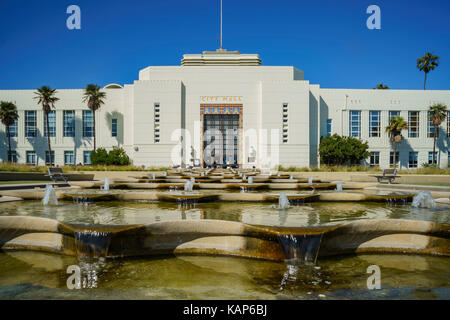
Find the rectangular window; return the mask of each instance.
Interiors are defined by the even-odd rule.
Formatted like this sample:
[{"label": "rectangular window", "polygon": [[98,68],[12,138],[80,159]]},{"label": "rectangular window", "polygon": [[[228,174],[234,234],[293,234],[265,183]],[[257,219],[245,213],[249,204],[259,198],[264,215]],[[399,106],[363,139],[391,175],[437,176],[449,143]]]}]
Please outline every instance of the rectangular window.
[{"label": "rectangular window", "polygon": [[379,162],[380,152],[376,151],[372,152],[371,151],[370,162],[370,166],[379,166]]},{"label": "rectangular window", "polygon": [[10,162],[17,163],[17,152],[14,150],[13,149],[10,153],[8,150],[8,161]]},{"label": "rectangular window", "polygon": [[331,136],[332,128],[332,119],[327,119],[327,136]]},{"label": "rectangular window", "polygon": [[370,111],[369,114],[369,137],[380,137],[381,135],[381,111]]},{"label": "rectangular window", "polygon": [[84,151],[83,154],[83,161],[85,165],[90,165],[91,163],[91,151]]},{"label": "rectangular window", "polygon": [[117,119],[113,119],[110,121],[112,121],[111,123],[112,133],[112,137],[117,137]]},{"label": "rectangular window", "polygon": [[75,163],[74,151],[64,151],[64,161],[65,165],[74,165]]},{"label": "rectangular window", "polygon": [[[435,128],[430,117],[431,117],[432,113],[433,112],[428,111],[427,118],[427,137],[430,138],[434,138],[435,130]],[[439,131],[438,129],[436,137],[439,137]]]},{"label": "rectangular window", "polygon": [[409,152],[409,156],[408,167],[411,168],[417,168],[418,166],[418,152]]},{"label": "rectangular window", "polygon": [[63,113],[63,133],[64,137],[75,137],[75,111],[73,110],[64,110]]},{"label": "rectangular window", "polygon": [[26,163],[29,164],[36,164],[36,155],[35,151],[27,151],[26,154]]},{"label": "rectangular window", "polygon": [[283,130],[282,141],[284,144],[288,143],[288,126],[287,128],[288,120],[288,103],[287,105],[286,103],[282,105],[282,126]]},{"label": "rectangular window", "polygon": [[447,137],[449,137],[450,139],[450,111],[448,112],[447,113]]},{"label": "rectangular window", "polygon": [[[53,110],[48,113],[50,137],[55,137],[56,135],[56,112]],[[46,120],[47,116],[48,115],[44,114],[44,126],[43,124],[44,130],[44,136],[46,137],[48,136],[47,131],[47,124]]]},{"label": "rectangular window", "polygon": [[412,138],[416,138],[419,137],[419,111],[409,111],[408,114],[408,137]]},{"label": "rectangular window", "polygon": [[[395,152],[390,152],[390,166],[393,166],[394,160],[393,161],[394,153]],[[399,157],[399,153],[398,151],[395,153],[396,157],[396,165],[398,165],[400,161]]]},{"label": "rectangular window", "polygon": [[392,117],[396,116],[400,116],[400,111],[389,111],[389,122],[390,124],[390,120],[392,119]]},{"label": "rectangular window", "polygon": [[18,135],[18,122],[16,119],[14,122],[9,128],[10,132],[9,130],[10,137],[17,137]]},{"label": "rectangular window", "polygon": [[361,111],[350,110],[349,117],[349,136],[356,137],[360,137],[361,135]]},{"label": "rectangular window", "polygon": [[[47,151],[49,150],[45,151],[45,163],[46,165],[50,165],[49,151]],[[52,154],[52,163],[54,166],[55,162],[55,153],[52,149],[51,156]]]},{"label": "rectangular window", "polygon": [[159,133],[160,129],[159,127],[160,117],[160,105],[159,103],[155,103],[154,106],[154,143],[159,143],[160,141],[160,137]]},{"label": "rectangular window", "polygon": [[37,130],[36,125],[37,125],[36,118],[36,111],[25,111],[25,136],[28,137],[36,137]]},{"label": "rectangular window", "polygon": [[438,153],[436,152],[434,152],[435,156],[434,159],[435,159],[433,163],[433,152],[429,152],[428,155],[428,164],[437,164],[437,159]]},{"label": "rectangular window", "polygon": [[82,114],[83,128],[83,137],[93,137],[93,114],[92,110],[83,110]]}]

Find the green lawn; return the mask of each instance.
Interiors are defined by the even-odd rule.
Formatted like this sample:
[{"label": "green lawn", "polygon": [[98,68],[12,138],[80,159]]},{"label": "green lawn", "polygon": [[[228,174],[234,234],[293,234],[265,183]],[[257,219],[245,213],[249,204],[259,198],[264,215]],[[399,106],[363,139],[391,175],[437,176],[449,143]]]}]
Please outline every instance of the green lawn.
[{"label": "green lawn", "polygon": [[50,183],[50,181],[0,181],[0,185],[11,184],[28,184],[45,183]]}]

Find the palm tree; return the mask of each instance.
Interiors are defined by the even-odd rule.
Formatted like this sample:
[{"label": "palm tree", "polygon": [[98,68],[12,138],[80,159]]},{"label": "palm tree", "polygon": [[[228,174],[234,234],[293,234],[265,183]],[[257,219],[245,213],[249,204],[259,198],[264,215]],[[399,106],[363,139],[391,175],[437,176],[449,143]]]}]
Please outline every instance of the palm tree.
[{"label": "palm tree", "polygon": [[441,124],[445,119],[447,115],[447,107],[445,104],[439,103],[435,103],[437,104],[434,104],[429,107],[430,119],[434,127],[434,132],[433,136],[434,140],[433,151],[433,164],[437,163],[436,162],[435,155],[436,145],[436,141],[438,134],[439,127]]},{"label": "palm tree", "polygon": [[93,111],[93,119],[94,125],[93,129],[94,143],[94,152],[96,149],[96,132],[95,111],[96,111],[105,103],[104,100],[106,97],[106,93],[101,91],[101,87],[97,85],[93,84],[88,84],[85,89],[85,91],[84,96],[82,101],[88,103],[88,108]]},{"label": "palm tree", "polygon": [[376,85],[378,86],[372,89],[389,89],[389,88],[388,86],[383,84],[384,83],[380,83]]},{"label": "palm tree", "polygon": [[19,118],[16,105],[12,102],[8,102],[2,101],[0,103],[0,121],[5,125],[7,130],[8,144],[8,157],[7,155],[8,162],[10,162],[12,153],[11,151],[10,130],[10,126],[14,124],[15,121]]},{"label": "palm tree", "polygon": [[403,138],[401,134],[401,130],[409,128],[407,123],[402,117],[398,116],[393,116],[390,121],[390,123],[386,128],[386,132],[389,133],[389,134],[394,145],[393,162],[394,168],[396,168],[396,157],[397,145],[401,142]]},{"label": "palm tree", "polygon": [[424,82],[424,90],[426,89],[426,85],[427,75],[430,71],[435,69],[439,64],[439,57],[436,55],[434,55],[429,52],[428,52],[422,57],[417,59],[417,67],[420,71],[424,71],[425,75]]},{"label": "palm tree", "polygon": [[50,139],[49,122],[49,114],[51,110],[55,108],[55,103],[60,99],[56,97],[57,90],[53,89],[48,86],[42,86],[41,88],[37,89],[36,96],[34,99],[38,99],[38,104],[41,104],[42,106],[46,121],[46,125],[48,145],[49,158],[50,166],[54,165],[53,164],[52,154],[51,147]]}]

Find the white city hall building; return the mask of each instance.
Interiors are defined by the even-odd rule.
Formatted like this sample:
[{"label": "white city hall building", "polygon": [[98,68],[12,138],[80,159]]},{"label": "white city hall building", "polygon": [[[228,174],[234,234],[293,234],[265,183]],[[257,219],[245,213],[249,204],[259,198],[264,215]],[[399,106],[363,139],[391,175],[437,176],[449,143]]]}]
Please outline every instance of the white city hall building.
[{"label": "white city hall building", "polygon": [[[401,115],[408,123],[408,129],[402,132],[404,139],[399,146],[397,159],[401,168],[415,168],[432,161],[433,129],[428,117],[428,107],[436,101],[450,106],[450,90],[384,90],[362,89],[325,89],[304,79],[304,72],[292,66],[263,66],[258,54],[246,54],[220,49],[215,51],[184,55],[180,66],[152,66],[139,71],[139,80],[123,86],[111,83],[103,88],[107,95],[105,104],[94,115],[82,101],[84,89],[57,89],[56,109],[49,115],[50,128],[49,132],[54,160],[57,165],[90,163],[90,153],[93,149],[93,119],[95,115],[97,147],[111,149],[114,145],[123,147],[135,165],[156,166],[225,164],[243,167],[272,168],[278,165],[304,167],[321,165],[318,148],[321,137],[334,134],[357,137],[368,142],[372,156],[367,160],[367,164],[388,168],[393,161],[391,141],[384,129],[393,115]],[[49,161],[44,114],[35,97],[35,90],[0,90],[0,100],[16,102],[20,119],[11,127],[12,159],[20,163],[43,164]],[[440,167],[447,167],[449,158],[450,116],[440,126],[437,144],[437,160]],[[5,127],[0,125],[0,159],[6,162],[8,146]]]}]

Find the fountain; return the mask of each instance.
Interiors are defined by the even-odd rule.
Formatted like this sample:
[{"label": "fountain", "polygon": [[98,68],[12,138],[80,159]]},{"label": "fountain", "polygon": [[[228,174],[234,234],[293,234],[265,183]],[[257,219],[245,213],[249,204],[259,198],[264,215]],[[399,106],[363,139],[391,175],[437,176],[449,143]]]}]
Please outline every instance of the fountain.
[{"label": "fountain", "polygon": [[193,188],[194,182],[193,184],[192,180],[188,181],[186,181],[184,187],[184,191],[187,192],[193,192]]},{"label": "fountain", "polygon": [[428,191],[421,191],[415,196],[414,197],[412,203],[412,207],[419,208],[434,208],[436,207],[436,203],[432,197],[430,192]]},{"label": "fountain", "polygon": [[250,176],[248,179],[248,184],[253,184],[253,177]]},{"label": "fountain", "polygon": [[191,177],[191,181],[193,185],[195,182],[195,178],[193,177]]},{"label": "fountain", "polygon": [[294,176],[291,174],[289,179],[292,180],[294,180]]},{"label": "fountain", "polygon": [[285,253],[287,262],[294,265],[303,264],[314,264],[317,258],[322,237],[322,234],[310,235],[298,235],[287,234],[283,235],[279,235],[279,239],[282,247]]},{"label": "fountain", "polygon": [[341,192],[343,191],[342,182],[340,181],[336,183],[336,190],[337,192]]},{"label": "fountain", "polygon": [[77,253],[81,256],[98,257],[105,257],[108,255],[108,251],[111,240],[111,232],[105,232],[86,230],[75,232],[75,245]]},{"label": "fountain", "polygon": [[281,192],[279,198],[279,202],[278,209],[288,209],[290,207],[290,203],[288,198],[286,194],[283,192]]},{"label": "fountain", "polygon": [[308,184],[312,185],[313,183],[313,177],[311,177],[313,176],[309,177],[308,182]]},{"label": "fountain", "polygon": [[102,187],[101,185],[101,190],[105,191],[109,191],[110,188],[109,183],[109,179],[106,177],[104,181],[104,185]]},{"label": "fountain", "polygon": [[156,178],[156,177],[155,173],[152,173],[152,179],[155,180]]},{"label": "fountain", "polygon": [[51,184],[47,184],[46,186],[44,198],[42,200],[43,205],[58,205],[58,202],[55,190]]}]

